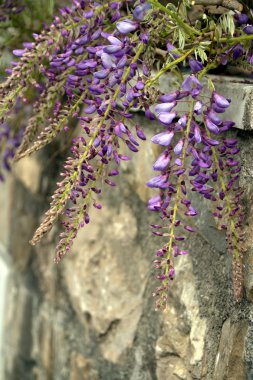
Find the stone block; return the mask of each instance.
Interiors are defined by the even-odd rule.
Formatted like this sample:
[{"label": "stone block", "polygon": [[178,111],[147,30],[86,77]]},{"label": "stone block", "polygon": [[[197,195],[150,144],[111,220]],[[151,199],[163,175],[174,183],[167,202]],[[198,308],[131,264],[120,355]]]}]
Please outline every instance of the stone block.
[{"label": "stone block", "polygon": [[248,328],[248,324],[246,321],[242,321],[234,323],[228,318],[224,323],[222,329],[219,348],[218,353],[216,359],[214,375],[213,380],[247,380],[247,375],[246,375],[244,354],[245,340],[247,334]]}]

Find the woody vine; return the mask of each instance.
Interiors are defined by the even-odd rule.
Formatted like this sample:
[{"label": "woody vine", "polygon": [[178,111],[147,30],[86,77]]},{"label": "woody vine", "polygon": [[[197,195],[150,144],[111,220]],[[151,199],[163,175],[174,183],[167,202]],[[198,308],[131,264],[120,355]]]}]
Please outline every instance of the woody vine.
[{"label": "woody vine", "polygon": [[[133,115],[135,110],[144,110],[147,120],[158,120],[162,130],[152,138],[152,142],[161,147],[161,152],[153,165],[154,177],[145,184],[154,190],[154,196],[148,201],[148,209],[157,215],[157,222],[151,225],[152,233],[167,241],[155,253],[154,265],[158,284],[154,292],[157,309],[165,309],[168,303],[168,289],[172,284],[175,276],[174,265],[177,256],[188,254],[181,244],[187,235],[195,232],[194,219],[198,218],[198,210],[191,204],[191,193],[196,192],[210,202],[211,210],[219,228],[225,230],[229,251],[233,260],[233,280],[235,299],[241,300],[243,289],[243,213],[241,199],[243,193],[238,183],[240,170],[239,149],[236,140],[228,137],[227,132],[235,123],[225,117],[227,108],[235,105],[216,91],[214,84],[207,75],[209,71],[232,64],[239,64],[251,70],[253,63],[253,32],[252,13],[242,1],[218,1],[215,9],[204,10],[198,17],[191,17],[196,6],[189,0],[180,0],[177,5],[169,2],[166,6],[155,0],[95,2],[91,0],[73,0],[71,6],[60,9],[53,22],[38,34],[33,34],[33,41],[24,43],[22,48],[12,51],[17,58],[6,71],[8,75],[0,85],[0,143],[2,159],[0,177],[4,180],[4,170],[10,170],[12,163],[41,149],[52,142],[60,133],[72,138],[71,121],[78,120],[81,127],[80,133],[72,140],[71,153],[66,159],[63,172],[43,221],[34,234],[31,243],[36,245],[60,217],[63,228],[56,249],[55,261],[59,262],[70,249],[79,230],[91,221],[89,216],[91,207],[101,210],[103,183],[112,188],[116,185],[115,178],[120,174],[120,163],[131,159],[125,152],[125,148],[135,153],[141,154],[138,140],[145,140],[145,125],[135,125]],[[168,93],[160,93],[158,80],[167,73],[172,73],[177,80],[177,88]],[[6,1],[0,10],[2,19],[10,17],[11,12],[22,12],[22,5]],[[29,115],[28,123],[13,126],[13,119],[26,109]],[[197,4],[206,3],[201,0]]]}]

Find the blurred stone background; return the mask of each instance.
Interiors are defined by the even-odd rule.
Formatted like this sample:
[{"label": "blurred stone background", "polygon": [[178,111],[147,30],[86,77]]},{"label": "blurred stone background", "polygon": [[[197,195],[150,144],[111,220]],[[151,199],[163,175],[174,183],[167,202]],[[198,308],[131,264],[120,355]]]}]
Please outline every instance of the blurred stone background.
[{"label": "blurred stone background", "polygon": [[[104,190],[103,210],[92,212],[91,223],[80,232],[71,253],[58,265],[53,263],[58,226],[35,249],[28,242],[46,210],[62,164],[61,145],[57,143],[29,159],[24,159],[15,166],[13,174],[1,187],[0,196],[0,358],[0,380],[203,380],[253,380],[253,214],[251,210],[253,206],[252,123],[252,84],[221,79],[224,96],[232,87],[234,96],[241,94],[239,123],[233,133],[240,139],[242,151],[241,156],[243,166],[241,182],[245,189],[244,201],[247,215],[245,226],[247,252],[245,258],[245,296],[240,303],[235,302],[232,293],[230,259],[226,251],[224,234],[215,229],[205,204],[196,199],[201,214],[196,221],[200,231],[187,239],[190,255],[176,259],[176,281],[170,292],[168,309],[166,313],[155,312],[152,292],[155,286],[154,274],[150,268],[155,250],[160,244],[159,238],[152,237],[148,225],[156,220],[156,215],[146,211],[146,203],[151,194],[144,184],[152,175],[151,169],[156,153],[149,142],[143,143],[142,154],[136,155],[130,163],[123,165],[117,188]],[[158,125],[144,121],[148,139],[158,130]],[[144,120],[141,113],[135,116],[140,123]]]}]

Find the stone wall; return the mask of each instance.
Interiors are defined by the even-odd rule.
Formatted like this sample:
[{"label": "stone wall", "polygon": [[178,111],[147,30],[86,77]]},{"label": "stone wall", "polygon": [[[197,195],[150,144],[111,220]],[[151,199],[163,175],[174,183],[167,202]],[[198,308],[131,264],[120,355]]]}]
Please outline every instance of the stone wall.
[{"label": "stone wall", "polygon": [[[253,143],[251,127],[251,84],[233,82],[232,88],[242,95],[238,125],[241,129],[232,131],[241,141],[243,166],[241,182],[245,189],[245,205],[248,217],[245,223],[247,251],[245,259],[245,296],[239,304],[233,299],[231,281],[230,259],[226,252],[224,235],[215,229],[205,204],[201,204],[201,214],[197,222],[199,231],[186,241],[192,254],[176,259],[176,280],[169,297],[170,306],[167,313],[154,312],[152,292],[155,285],[154,274],[150,269],[155,250],[160,242],[150,235],[148,224],[155,219],[155,215],[146,211],[146,202],[151,193],[143,184],[152,176],[151,167],[156,153],[150,143],[146,143],[141,156],[135,156],[130,164],[125,164],[117,188],[105,190],[103,210],[92,212],[91,223],[80,232],[71,254],[58,265],[53,264],[57,227],[35,248],[30,246],[28,242],[50,200],[50,196],[62,162],[57,155],[58,145],[54,145],[38,155],[17,164],[12,177],[1,187],[0,198],[1,209],[0,222],[0,275],[1,302],[5,302],[4,312],[0,309],[0,320],[4,321],[0,333],[2,368],[1,380],[230,380],[253,380],[253,215],[253,170],[252,159]],[[157,124],[145,122],[149,137],[158,129]],[[225,85],[222,79],[223,92],[230,92],[232,81]],[[1,264],[8,276],[3,277]],[[143,119],[141,114],[135,118]]]}]

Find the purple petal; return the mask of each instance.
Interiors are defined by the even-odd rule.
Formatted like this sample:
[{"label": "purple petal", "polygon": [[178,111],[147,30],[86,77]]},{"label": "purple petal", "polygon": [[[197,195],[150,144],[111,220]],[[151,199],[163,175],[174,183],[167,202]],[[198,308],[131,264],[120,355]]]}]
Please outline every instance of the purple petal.
[{"label": "purple petal", "polygon": [[154,177],[147,182],[146,185],[151,188],[159,188],[163,187],[164,184],[168,182],[167,181],[168,176],[166,175],[159,175],[155,177]]},{"label": "purple petal", "polygon": [[244,51],[244,50],[241,44],[239,44],[235,46],[233,50],[233,60],[235,60],[239,58],[239,57],[243,55]]},{"label": "purple petal", "polygon": [[117,38],[113,36],[108,36],[107,38],[112,45],[115,45],[122,46],[122,42]]},{"label": "purple petal", "polygon": [[194,112],[198,115],[200,115],[202,110],[202,103],[201,101],[197,101],[194,106]]},{"label": "purple petal", "polygon": [[160,209],[161,205],[161,199],[159,195],[157,196],[156,196],[152,198],[148,201],[148,209],[151,211],[158,211]]},{"label": "purple petal", "polygon": [[189,59],[189,63],[192,73],[194,74],[203,69],[203,67],[202,63],[192,58]]},{"label": "purple petal", "polygon": [[177,102],[175,100],[174,102],[166,103],[162,103],[155,106],[154,110],[156,113],[169,112],[176,106]]},{"label": "purple petal", "polygon": [[15,49],[17,50],[13,50],[13,54],[18,57],[22,57],[25,52],[25,49]]},{"label": "purple petal", "polygon": [[253,25],[248,25],[243,28],[243,32],[247,34],[253,34]]},{"label": "purple petal", "polygon": [[167,51],[169,51],[174,58],[177,58],[181,56],[173,51],[177,50],[175,49],[177,48],[168,41],[166,45],[167,49]]},{"label": "purple petal", "polygon": [[87,114],[91,114],[95,112],[96,108],[96,106],[95,105],[92,105],[88,106],[88,107],[84,109],[84,112]]},{"label": "purple petal", "polygon": [[219,125],[223,122],[221,120],[218,116],[211,108],[208,112],[208,117],[214,124]]},{"label": "purple petal", "polygon": [[186,114],[184,115],[178,120],[177,124],[178,124],[183,128],[185,128],[187,124],[188,117]]},{"label": "purple petal", "polygon": [[221,108],[225,108],[229,107],[230,103],[230,101],[221,95],[219,95],[215,90],[212,95],[214,101],[217,106]]},{"label": "purple petal", "polygon": [[207,116],[205,119],[206,128],[207,127],[209,131],[217,135],[218,133],[219,135],[219,129],[216,124],[214,124]]},{"label": "purple petal", "polygon": [[171,142],[174,135],[174,132],[172,131],[167,131],[160,133],[152,137],[151,141],[156,144],[158,144],[162,146],[168,146]]},{"label": "purple petal", "polygon": [[36,43],[29,42],[25,42],[24,44],[23,42],[23,46],[27,49],[30,50],[34,48],[35,44]]},{"label": "purple petal", "polygon": [[134,18],[138,19],[139,20],[143,20],[145,16],[145,14],[151,7],[151,5],[150,4],[145,2],[145,3],[138,5],[134,10],[132,14],[133,14]]},{"label": "purple petal", "polygon": [[195,216],[199,213],[191,206],[189,206],[188,210],[185,214],[185,215],[190,216]]},{"label": "purple petal", "polygon": [[105,53],[112,54],[116,53],[122,49],[122,47],[117,45],[109,45],[105,47],[104,48],[103,50]]},{"label": "purple petal", "polygon": [[183,90],[190,91],[193,89],[191,88],[198,88],[196,89],[200,90],[204,87],[202,85],[196,77],[192,74],[193,75],[188,76],[183,82],[181,86]]},{"label": "purple petal", "polygon": [[194,130],[194,136],[195,140],[197,143],[201,143],[202,140],[201,135],[200,129],[198,125],[196,124],[195,123]]},{"label": "purple petal", "polygon": [[125,67],[127,62],[127,57],[125,56],[123,56],[120,60],[117,65],[117,69],[118,68],[120,69]]},{"label": "purple petal", "polygon": [[165,112],[161,112],[158,116],[158,119],[162,124],[167,125],[171,124],[171,123],[173,120],[177,115],[177,113],[175,112],[169,113]]},{"label": "purple petal", "polygon": [[248,22],[249,18],[246,14],[242,13],[236,13],[234,16],[235,20],[237,21],[239,25],[246,24]]},{"label": "purple petal", "polygon": [[180,139],[174,148],[174,153],[177,154],[181,154],[183,149],[184,143],[183,139]]},{"label": "purple petal", "polygon": [[175,101],[180,93],[179,91],[175,91],[175,92],[165,94],[161,96],[160,96],[159,100],[162,102],[171,102]]},{"label": "purple petal", "polygon": [[105,69],[108,69],[114,66],[114,63],[112,58],[109,54],[105,53],[102,53],[101,57],[102,63]]},{"label": "purple petal", "polygon": [[135,127],[136,129],[136,133],[138,137],[142,140],[146,140],[146,137],[143,131],[139,125],[136,125]]},{"label": "purple petal", "polygon": [[137,151],[138,153],[138,150],[135,145],[133,145],[130,141],[126,140],[125,142],[127,146],[131,151],[136,153]]},{"label": "purple petal", "polygon": [[133,21],[129,19],[127,19],[116,23],[116,27],[120,33],[125,34],[126,34],[130,33],[134,31],[138,28],[139,24],[138,23]]},{"label": "purple petal", "polygon": [[211,107],[212,107],[213,110],[217,113],[224,113],[226,109],[222,107],[220,107],[215,103],[213,103]]},{"label": "purple petal", "polygon": [[99,79],[103,79],[107,77],[109,73],[109,70],[104,69],[106,70],[101,70],[94,73],[93,75],[94,77]]},{"label": "purple petal", "polygon": [[165,170],[168,165],[170,161],[171,157],[168,151],[164,151],[158,158],[155,163],[154,162],[153,169],[156,171],[161,171]]}]

